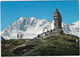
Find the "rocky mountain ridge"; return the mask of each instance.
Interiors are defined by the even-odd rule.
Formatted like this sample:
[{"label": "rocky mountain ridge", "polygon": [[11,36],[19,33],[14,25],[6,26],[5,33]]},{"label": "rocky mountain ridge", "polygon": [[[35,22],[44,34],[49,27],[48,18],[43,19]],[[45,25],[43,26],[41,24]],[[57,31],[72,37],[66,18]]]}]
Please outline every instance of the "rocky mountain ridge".
[{"label": "rocky mountain ridge", "polygon": [[[25,17],[20,17],[20,18],[9,26],[4,30],[2,31],[1,36],[5,39],[18,39],[17,34],[22,34],[23,36],[22,40],[23,39],[32,39],[38,35],[39,34],[43,34],[41,33],[46,32],[52,30],[53,30],[54,26],[54,20],[50,22],[48,20],[44,19],[38,19],[34,17],[27,17],[29,18]],[[66,24],[62,23],[62,26],[64,33],[71,34],[77,36],[79,36],[79,29],[80,29],[79,25],[80,21],[76,21],[78,22],[75,22],[71,24]]]}]

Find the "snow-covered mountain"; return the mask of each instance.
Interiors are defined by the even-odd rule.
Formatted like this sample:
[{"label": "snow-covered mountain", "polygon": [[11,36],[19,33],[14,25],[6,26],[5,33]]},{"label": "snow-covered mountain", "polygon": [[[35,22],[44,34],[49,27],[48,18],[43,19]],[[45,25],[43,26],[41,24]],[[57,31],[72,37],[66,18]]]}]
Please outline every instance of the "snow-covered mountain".
[{"label": "snow-covered mountain", "polygon": [[[48,30],[52,30],[54,27],[53,23],[54,25],[54,21],[49,22],[48,20],[44,19],[38,19],[34,17],[30,17],[28,18],[24,17],[20,17],[18,20],[13,23],[8,27],[4,30],[2,32],[1,36],[6,39],[18,39],[17,35],[20,34],[18,35],[23,35],[23,39],[31,39],[35,37],[39,34],[43,34],[42,33],[47,31]],[[63,26],[64,33],[66,33],[74,35],[79,36],[79,29],[80,29],[79,25],[80,21],[77,21],[77,22],[70,24],[66,24],[62,23],[62,28]]]},{"label": "snow-covered mountain", "polygon": [[75,22],[71,24],[61,24],[63,25],[63,29],[64,33],[70,34],[80,37],[80,21],[76,21],[78,22]]}]

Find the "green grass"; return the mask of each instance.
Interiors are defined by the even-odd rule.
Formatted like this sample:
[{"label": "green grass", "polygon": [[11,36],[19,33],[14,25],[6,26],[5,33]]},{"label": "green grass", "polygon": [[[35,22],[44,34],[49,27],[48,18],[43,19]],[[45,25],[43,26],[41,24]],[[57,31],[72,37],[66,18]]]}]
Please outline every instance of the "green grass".
[{"label": "green grass", "polygon": [[[5,56],[3,55],[7,56],[11,56],[15,55],[16,56],[20,56],[21,55],[22,56],[26,51],[27,56],[51,56],[58,55],[56,56],[61,55],[79,55],[79,43],[80,42],[76,43],[76,39],[78,39],[79,42],[79,37],[67,34],[62,34],[64,35],[50,35],[45,38],[40,39],[42,40],[38,39],[31,39],[27,41],[23,40],[14,40],[16,41],[12,40],[6,40],[2,41],[2,55]],[[19,45],[23,44],[24,43],[29,44],[27,45],[26,46],[15,49],[14,51],[10,53],[11,48],[13,48],[14,46],[14,48]],[[8,44],[11,42],[14,41],[11,45]],[[41,41],[46,41],[46,43],[45,43]]]}]

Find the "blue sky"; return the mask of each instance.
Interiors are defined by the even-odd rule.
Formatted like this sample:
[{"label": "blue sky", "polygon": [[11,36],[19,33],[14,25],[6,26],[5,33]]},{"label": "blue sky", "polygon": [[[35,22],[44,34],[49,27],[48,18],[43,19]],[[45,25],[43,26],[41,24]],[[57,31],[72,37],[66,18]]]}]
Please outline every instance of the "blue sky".
[{"label": "blue sky", "polygon": [[11,1],[7,1],[5,2],[1,2],[1,27],[2,25],[1,30],[3,30],[7,27],[12,23],[18,19],[20,17],[31,17],[31,16],[35,17],[39,19],[46,19],[50,21],[53,20],[53,16],[52,18],[54,10],[55,9],[57,8],[61,14],[62,15],[62,19],[63,23],[70,24],[71,23],[79,20],[79,15],[78,11],[79,13],[78,9],[79,5],[78,7],[78,1],[15,1],[9,2]]}]

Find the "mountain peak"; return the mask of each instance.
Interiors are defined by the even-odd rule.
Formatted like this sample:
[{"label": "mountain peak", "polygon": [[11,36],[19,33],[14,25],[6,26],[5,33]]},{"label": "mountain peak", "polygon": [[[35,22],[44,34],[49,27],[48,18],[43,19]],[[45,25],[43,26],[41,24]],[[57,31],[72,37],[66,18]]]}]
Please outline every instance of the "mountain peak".
[{"label": "mountain peak", "polygon": [[33,20],[37,18],[34,17],[29,17],[29,19]]},{"label": "mountain peak", "polygon": [[73,24],[77,24],[77,26],[80,22],[80,21],[76,21],[76,22],[71,23]]},{"label": "mountain peak", "polygon": [[[39,34],[41,34],[45,32],[42,30],[53,30],[54,26],[53,22],[54,24],[54,21],[49,22],[47,19],[38,19],[34,17],[19,17],[21,18],[17,18],[19,19],[13,23],[13,24],[9,26],[4,30],[2,31],[1,36],[5,38],[6,39],[17,39],[17,36],[15,36],[19,33],[18,32],[20,33],[20,31],[23,35],[23,39],[31,39],[35,37]],[[70,34],[74,35],[79,36],[78,33],[79,35],[79,26],[77,25],[80,25],[75,22],[75,24],[74,25],[70,25],[68,26],[67,24],[63,24],[62,22],[63,26],[64,33]]]},{"label": "mountain peak", "polygon": [[19,17],[19,19],[23,19],[25,17]]}]

